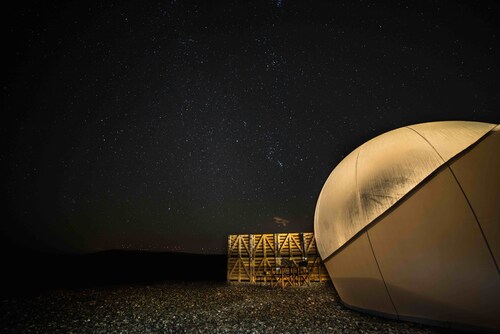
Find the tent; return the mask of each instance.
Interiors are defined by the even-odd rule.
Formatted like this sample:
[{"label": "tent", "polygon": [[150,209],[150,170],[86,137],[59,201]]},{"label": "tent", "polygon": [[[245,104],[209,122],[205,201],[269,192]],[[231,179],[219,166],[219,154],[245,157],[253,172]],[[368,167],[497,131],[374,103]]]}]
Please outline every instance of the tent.
[{"label": "tent", "polygon": [[319,253],[344,304],[352,308],[393,318],[463,328],[500,329],[500,278],[498,266],[500,259],[500,126],[487,123],[456,121],[417,124],[397,129],[381,135],[360,146],[338,164],[326,181],[318,199],[314,221],[315,234]]}]

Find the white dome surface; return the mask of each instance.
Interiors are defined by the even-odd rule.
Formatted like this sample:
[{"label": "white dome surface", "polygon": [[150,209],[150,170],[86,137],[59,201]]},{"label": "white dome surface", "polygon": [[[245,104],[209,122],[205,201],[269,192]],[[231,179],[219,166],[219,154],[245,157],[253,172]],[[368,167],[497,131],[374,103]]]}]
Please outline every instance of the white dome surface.
[{"label": "white dome surface", "polygon": [[437,169],[452,158],[472,145],[496,127],[496,124],[460,121],[447,121],[412,125],[387,132],[367,142],[356,149],[340,162],[329,176],[319,196],[315,213],[314,226],[318,250],[324,260],[407,194]]}]

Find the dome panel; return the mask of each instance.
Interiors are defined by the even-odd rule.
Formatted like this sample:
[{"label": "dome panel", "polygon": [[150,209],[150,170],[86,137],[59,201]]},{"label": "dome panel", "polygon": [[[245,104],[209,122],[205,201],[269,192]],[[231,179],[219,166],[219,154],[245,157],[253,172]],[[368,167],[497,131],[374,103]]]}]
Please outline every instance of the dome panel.
[{"label": "dome panel", "polygon": [[[333,249],[341,247],[344,241],[359,231],[358,221],[360,216],[358,198],[355,185],[356,180],[355,167],[359,149],[356,149],[339,163],[336,169],[330,174],[320,195],[315,212],[314,227],[316,231],[320,231],[326,235],[334,236],[329,239],[317,239],[317,248],[320,255],[327,254]],[[344,225],[340,226],[335,225],[337,221],[342,221]],[[345,210],[338,210],[338,208],[348,208]],[[329,203],[329,205],[322,205],[322,203]]]},{"label": "dome panel", "polygon": [[446,162],[462,151],[494,128],[494,124],[475,122],[453,121],[448,121],[446,122],[437,122],[418,124],[407,127],[415,131],[427,140],[442,158]]},{"label": "dome panel", "polygon": [[[484,139],[464,156],[451,163],[450,167],[458,181],[472,207],[485,236],[497,264],[500,264],[500,207],[499,203],[500,195],[500,179],[499,175],[500,167],[500,156],[499,152],[500,144],[500,126],[496,126]],[[496,151],[496,155],[491,153]]]},{"label": "dome panel", "polygon": [[377,137],[362,146],[357,165],[357,181],[361,207],[363,214],[361,225],[364,227],[389,208],[441,165],[443,161],[424,139],[413,131],[406,128],[401,128]]}]

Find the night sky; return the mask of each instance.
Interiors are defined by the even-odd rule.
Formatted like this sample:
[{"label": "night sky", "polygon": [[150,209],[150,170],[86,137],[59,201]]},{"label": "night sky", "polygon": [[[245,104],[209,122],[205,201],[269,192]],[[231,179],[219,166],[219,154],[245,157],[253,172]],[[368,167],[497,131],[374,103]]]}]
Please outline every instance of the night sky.
[{"label": "night sky", "polygon": [[439,120],[470,120],[499,123],[500,52],[498,31],[499,8],[494,2],[444,1],[418,1],[410,3],[390,1],[209,1],[63,1],[22,3],[10,9],[3,8],[2,143],[3,188],[1,242],[15,247],[68,252],[92,252],[111,249],[224,253],[228,234],[312,231],[315,204],[323,183],[341,159],[367,140],[392,129],[411,124]]}]

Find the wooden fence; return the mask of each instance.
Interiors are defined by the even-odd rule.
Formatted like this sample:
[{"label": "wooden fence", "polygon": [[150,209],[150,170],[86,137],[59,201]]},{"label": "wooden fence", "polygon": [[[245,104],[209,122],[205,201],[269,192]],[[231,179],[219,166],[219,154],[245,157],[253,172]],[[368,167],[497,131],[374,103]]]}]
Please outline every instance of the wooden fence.
[{"label": "wooden fence", "polygon": [[233,235],[228,235],[228,253],[227,280],[231,282],[245,282],[255,284],[265,284],[271,282],[276,271],[282,264],[282,259],[290,260],[295,266],[307,264],[308,281],[313,282],[320,282],[330,280],[327,272],[316,249],[316,245],[313,233],[281,233],[279,234],[255,234]]}]

